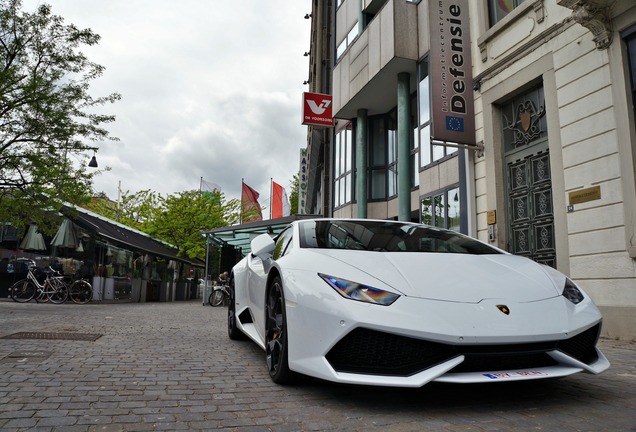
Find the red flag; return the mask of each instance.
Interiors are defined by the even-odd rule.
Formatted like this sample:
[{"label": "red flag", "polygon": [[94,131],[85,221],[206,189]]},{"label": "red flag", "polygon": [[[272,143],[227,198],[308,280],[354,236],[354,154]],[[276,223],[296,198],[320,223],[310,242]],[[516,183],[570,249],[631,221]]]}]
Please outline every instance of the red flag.
[{"label": "red flag", "polygon": [[261,208],[258,202],[259,193],[243,182],[242,185],[242,196],[241,200],[242,210],[242,222],[249,222],[258,221],[262,220],[262,213]]},{"label": "red flag", "polygon": [[279,218],[290,215],[290,206],[288,198],[285,189],[280,185],[275,182],[272,182],[272,219]]}]

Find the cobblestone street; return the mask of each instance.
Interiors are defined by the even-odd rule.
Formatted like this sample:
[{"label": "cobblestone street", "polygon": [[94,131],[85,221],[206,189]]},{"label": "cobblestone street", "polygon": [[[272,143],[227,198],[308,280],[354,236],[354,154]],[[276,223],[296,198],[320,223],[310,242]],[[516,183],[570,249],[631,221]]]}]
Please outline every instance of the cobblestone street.
[{"label": "cobblestone street", "polygon": [[[636,431],[636,343],[602,340],[600,346],[612,364],[609,370],[598,376],[580,374],[560,380],[472,385],[429,384],[420,389],[406,389],[342,386],[310,380],[298,386],[284,387],[271,383],[265,366],[264,354],[254,343],[229,341],[225,328],[226,308],[203,306],[200,300],[168,303],[93,303],[86,305],[19,304],[4,300],[0,304],[0,431],[100,431],[201,430],[274,431],[553,431]],[[52,332],[47,339],[7,338],[19,332]],[[95,334],[103,335],[95,340],[81,340]]]}]

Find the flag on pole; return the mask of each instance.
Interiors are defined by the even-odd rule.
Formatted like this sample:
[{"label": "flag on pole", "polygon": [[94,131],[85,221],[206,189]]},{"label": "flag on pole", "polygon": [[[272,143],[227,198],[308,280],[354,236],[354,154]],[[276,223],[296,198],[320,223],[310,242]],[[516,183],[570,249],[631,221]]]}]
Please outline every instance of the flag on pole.
[{"label": "flag on pole", "polygon": [[242,222],[251,222],[258,221],[262,220],[262,213],[261,208],[258,202],[259,193],[249,186],[243,182],[242,183],[241,211],[242,217],[241,215]]},{"label": "flag on pole", "polygon": [[202,193],[209,192],[214,192],[216,191],[221,192],[221,187],[217,184],[212,182],[208,182],[203,180],[203,177],[201,177],[201,183],[200,188]]},{"label": "flag on pole", "polygon": [[205,197],[212,200],[216,203],[220,203],[219,198],[221,191],[221,187],[217,184],[210,182],[203,181],[203,177],[201,177],[200,186],[200,190],[201,196]]},{"label": "flag on pole", "polygon": [[272,213],[271,217],[272,219],[284,217],[290,215],[290,205],[285,188],[275,182],[272,182],[272,204],[271,202]]}]

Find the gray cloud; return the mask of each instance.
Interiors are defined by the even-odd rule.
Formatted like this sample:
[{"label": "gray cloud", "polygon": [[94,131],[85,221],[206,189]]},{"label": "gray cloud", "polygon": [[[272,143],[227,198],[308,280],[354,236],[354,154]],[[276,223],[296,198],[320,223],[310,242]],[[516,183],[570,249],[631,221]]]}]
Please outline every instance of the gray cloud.
[{"label": "gray cloud", "polygon": [[[311,10],[311,0],[186,0],[178,2],[171,0],[50,0],[54,13],[65,17],[65,22],[92,29],[102,37],[99,46],[83,49],[89,58],[107,68],[104,75],[93,83],[92,92],[96,96],[117,92],[122,93],[122,100],[102,110],[116,116],[116,122],[107,128],[122,141],[101,143],[97,157],[101,167],[110,166],[112,170],[99,175],[94,188],[116,199],[118,182],[124,191],[153,190],[164,195],[199,188],[200,178],[220,185],[228,199],[240,197],[241,178],[260,193],[261,203],[268,206],[270,178],[287,187],[298,168],[299,150],[306,144],[306,128],[301,125],[301,97],[308,72],[307,58],[301,54],[308,49],[310,22],[302,17]],[[24,9],[31,10],[42,1],[24,0]]]}]

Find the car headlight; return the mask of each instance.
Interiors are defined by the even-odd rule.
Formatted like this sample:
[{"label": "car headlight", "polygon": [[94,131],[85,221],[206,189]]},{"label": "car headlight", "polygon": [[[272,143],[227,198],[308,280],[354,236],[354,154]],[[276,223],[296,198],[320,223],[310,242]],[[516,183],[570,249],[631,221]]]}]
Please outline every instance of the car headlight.
[{"label": "car headlight", "polygon": [[577,286],[568,278],[566,278],[564,289],[562,295],[567,299],[573,303],[576,304],[580,303],[584,298],[583,294]]},{"label": "car headlight", "polygon": [[396,301],[399,296],[400,295],[383,290],[354,282],[344,279],[319,273],[318,275],[324,280],[341,295],[348,299],[387,306]]}]

